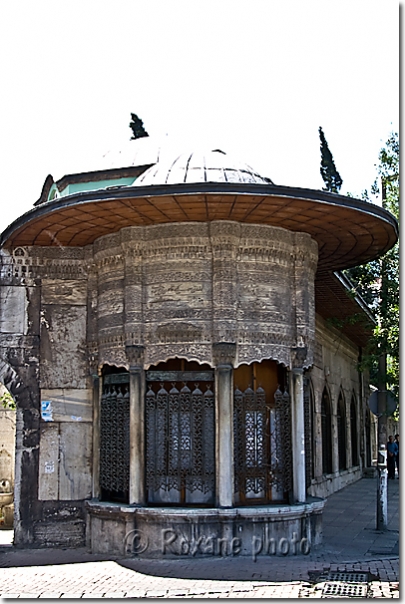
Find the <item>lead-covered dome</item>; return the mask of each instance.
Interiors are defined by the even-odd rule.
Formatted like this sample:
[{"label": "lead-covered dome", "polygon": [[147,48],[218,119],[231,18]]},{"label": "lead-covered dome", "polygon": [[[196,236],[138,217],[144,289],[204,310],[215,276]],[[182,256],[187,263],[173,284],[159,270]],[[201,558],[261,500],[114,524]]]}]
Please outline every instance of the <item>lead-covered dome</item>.
[{"label": "lead-covered dome", "polygon": [[172,160],[158,162],[147,170],[135,181],[133,186],[145,186],[156,185],[211,182],[265,184],[274,184],[270,179],[260,175],[251,167],[234,159],[220,149],[216,149],[209,151],[193,151],[174,156]]}]

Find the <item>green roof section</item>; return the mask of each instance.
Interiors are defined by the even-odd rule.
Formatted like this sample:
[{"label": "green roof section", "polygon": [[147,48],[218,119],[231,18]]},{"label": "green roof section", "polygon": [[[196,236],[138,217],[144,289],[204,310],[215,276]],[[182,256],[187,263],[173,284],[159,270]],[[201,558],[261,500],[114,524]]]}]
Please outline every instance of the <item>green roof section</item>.
[{"label": "green roof section", "polygon": [[49,192],[47,201],[55,199],[59,197],[65,197],[76,193],[106,189],[110,187],[125,186],[131,186],[135,181],[137,177],[131,176],[129,177],[113,178],[101,180],[84,182],[73,182],[64,187],[60,192],[55,182],[52,186]]}]

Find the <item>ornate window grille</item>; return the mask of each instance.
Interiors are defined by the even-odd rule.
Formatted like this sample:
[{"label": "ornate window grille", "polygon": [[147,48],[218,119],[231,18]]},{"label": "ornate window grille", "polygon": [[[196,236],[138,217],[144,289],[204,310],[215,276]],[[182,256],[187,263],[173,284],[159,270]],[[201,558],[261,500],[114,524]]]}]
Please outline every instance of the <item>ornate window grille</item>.
[{"label": "ornate window grille", "polygon": [[291,470],[292,466],[290,398],[287,392],[283,393],[278,389],[274,396],[274,406],[266,406],[266,393],[260,386],[255,392],[249,387],[243,392],[236,388],[234,396],[234,446],[235,490],[240,503],[246,504],[261,501],[284,500],[287,492],[291,489]]},{"label": "ornate window grille", "polygon": [[129,374],[105,375],[100,407],[100,483],[101,497],[105,500],[128,502],[129,490]]},{"label": "ornate window grille", "polygon": [[[148,389],[146,396],[146,481],[149,503],[167,503],[178,504],[197,503],[210,504],[214,503],[215,481],[215,404],[213,388],[213,372],[207,372],[212,383],[207,383],[203,392],[196,382],[190,390],[187,382],[179,389],[179,382],[172,382],[170,389],[166,382],[157,383],[150,379],[153,372],[149,372]],[[166,376],[160,371],[160,377],[187,377],[187,372],[166,372],[174,375]],[[201,373],[195,377],[204,377]]]}]

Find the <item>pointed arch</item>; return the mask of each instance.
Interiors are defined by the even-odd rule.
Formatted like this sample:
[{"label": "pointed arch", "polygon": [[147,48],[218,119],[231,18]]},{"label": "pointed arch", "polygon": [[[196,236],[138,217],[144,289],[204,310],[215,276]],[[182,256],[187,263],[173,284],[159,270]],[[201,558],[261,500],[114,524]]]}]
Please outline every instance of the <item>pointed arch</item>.
[{"label": "pointed arch", "polygon": [[322,468],[323,474],[328,474],[332,473],[332,425],[331,402],[330,394],[327,386],[325,385],[322,395],[321,406],[321,421],[322,443]]},{"label": "pointed arch", "polygon": [[305,448],[306,482],[306,488],[308,489],[311,483],[311,481],[315,476],[315,417],[314,394],[313,385],[310,377],[305,377],[304,382],[304,410],[305,432]]},{"label": "pointed arch", "polygon": [[357,403],[356,398],[354,392],[352,395],[350,407],[350,420],[351,442],[351,460],[352,466],[359,466],[358,447],[358,441],[357,418]]},{"label": "pointed arch", "polygon": [[345,400],[344,395],[342,390],[340,390],[337,406],[337,421],[338,443],[338,467],[340,471],[347,469],[346,442],[347,442],[346,431],[346,421]]}]

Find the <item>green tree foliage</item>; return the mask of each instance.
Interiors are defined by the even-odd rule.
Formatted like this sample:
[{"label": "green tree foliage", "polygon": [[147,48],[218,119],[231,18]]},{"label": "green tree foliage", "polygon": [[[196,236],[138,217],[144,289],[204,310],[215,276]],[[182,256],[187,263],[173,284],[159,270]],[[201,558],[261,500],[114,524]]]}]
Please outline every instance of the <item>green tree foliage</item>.
[{"label": "green tree foliage", "polygon": [[321,159],[321,165],[320,172],[325,185],[324,190],[335,193],[338,193],[343,183],[342,179],[336,168],[332,154],[329,149],[325,136],[321,127],[319,128]]},{"label": "green tree foliage", "polygon": [[[367,264],[350,269],[346,273],[354,284],[356,290],[368,304],[376,322],[375,331],[365,358],[365,363],[370,369],[372,382],[377,386],[378,380],[378,359],[379,353],[385,351],[387,355],[387,387],[393,391],[398,398],[399,391],[399,242],[382,257]],[[378,175],[369,193],[364,191],[362,197],[367,201],[374,202],[382,198],[383,207],[388,210],[399,220],[399,142],[397,133],[392,133],[379,155]]]},{"label": "green tree foliage", "polygon": [[15,409],[16,407],[15,402],[11,395],[8,391],[5,391],[0,397],[0,404],[6,409]]},{"label": "green tree foliage", "polygon": [[140,138],[149,136],[145,129],[143,125],[143,121],[135,114],[131,112],[131,121],[129,125],[132,131],[133,135],[130,140],[134,140]]}]

